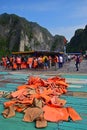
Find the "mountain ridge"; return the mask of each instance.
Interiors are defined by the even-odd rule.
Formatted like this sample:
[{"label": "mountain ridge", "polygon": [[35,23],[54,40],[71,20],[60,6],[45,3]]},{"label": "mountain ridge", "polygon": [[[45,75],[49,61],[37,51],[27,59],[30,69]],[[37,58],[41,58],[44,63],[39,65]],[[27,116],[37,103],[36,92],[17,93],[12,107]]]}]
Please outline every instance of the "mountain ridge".
[{"label": "mountain ridge", "polygon": [[75,34],[74,35],[71,39],[69,43],[67,45],[67,52],[80,52],[84,54],[85,54],[85,53],[87,50],[87,24],[84,29],[79,29],[75,30]]},{"label": "mountain ridge", "polygon": [[39,25],[38,23],[29,21],[24,18],[19,16],[15,14],[9,14],[5,13],[0,15],[0,47],[1,47],[0,51],[3,53],[15,51],[25,51],[38,50],[55,51],[64,51],[64,39],[67,39],[64,36],[58,35],[53,36],[47,29]]}]

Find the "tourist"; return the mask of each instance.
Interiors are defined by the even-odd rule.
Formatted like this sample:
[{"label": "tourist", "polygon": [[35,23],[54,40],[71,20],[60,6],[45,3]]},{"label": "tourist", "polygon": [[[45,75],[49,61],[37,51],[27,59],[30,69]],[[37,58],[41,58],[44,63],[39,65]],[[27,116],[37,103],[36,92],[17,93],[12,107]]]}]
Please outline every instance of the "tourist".
[{"label": "tourist", "polygon": [[79,70],[80,59],[78,55],[75,57],[75,59],[76,71],[80,71]]}]

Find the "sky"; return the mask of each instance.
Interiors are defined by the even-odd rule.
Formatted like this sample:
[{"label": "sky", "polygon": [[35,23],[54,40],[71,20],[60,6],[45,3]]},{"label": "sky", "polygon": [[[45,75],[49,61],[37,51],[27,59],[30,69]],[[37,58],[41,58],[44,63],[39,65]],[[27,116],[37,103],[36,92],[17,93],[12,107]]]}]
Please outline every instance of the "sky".
[{"label": "sky", "polygon": [[65,36],[68,41],[74,36],[76,30],[81,28],[84,29],[87,24],[87,0],[0,0],[0,14],[6,13],[11,14],[15,14],[21,17],[24,17],[26,20],[38,23],[41,26],[47,29],[53,36],[57,34],[58,35],[60,35]]}]

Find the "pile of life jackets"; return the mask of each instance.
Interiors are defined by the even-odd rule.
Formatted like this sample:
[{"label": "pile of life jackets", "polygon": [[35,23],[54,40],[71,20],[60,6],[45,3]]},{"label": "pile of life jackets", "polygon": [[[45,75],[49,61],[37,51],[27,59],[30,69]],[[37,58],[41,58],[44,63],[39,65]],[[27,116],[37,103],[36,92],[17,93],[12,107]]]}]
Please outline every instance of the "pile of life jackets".
[{"label": "pile of life jackets", "polygon": [[63,94],[67,93],[67,89],[68,85],[65,80],[65,78],[62,78],[58,76],[47,78],[49,79],[41,79],[40,77],[36,77],[32,76],[28,79],[27,83],[20,86],[18,86],[16,91],[10,93],[9,96],[9,101],[4,102],[4,108],[5,108],[3,112],[2,113],[5,118],[10,118],[16,115],[16,112],[20,112],[24,113],[23,121],[27,122],[31,122],[35,121],[36,123],[36,128],[42,128],[47,127],[47,123],[48,121],[52,122],[67,121],[70,119],[74,121],[80,120],[82,119],[78,113],[71,107],[65,107],[66,101],[66,100],[60,98],[62,94]]}]

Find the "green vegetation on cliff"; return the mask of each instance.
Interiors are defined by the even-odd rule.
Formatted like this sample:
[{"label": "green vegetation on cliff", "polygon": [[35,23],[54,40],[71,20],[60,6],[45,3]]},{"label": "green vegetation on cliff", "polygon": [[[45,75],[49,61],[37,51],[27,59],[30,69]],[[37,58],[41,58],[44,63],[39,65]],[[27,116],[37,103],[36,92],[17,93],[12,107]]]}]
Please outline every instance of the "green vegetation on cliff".
[{"label": "green vegetation on cliff", "polygon": [[80,52],[85,53],[85,52],[87,49],[87,26],[86,24],[85,29],[79,29],[75,31],[75,34],[67,45],[67,52]]},{"label": "green vegetation on cliff", "polygon": [[59,51],[57,50],[63,51],[64,41],[64,37],[62,37],[59,35],[52,36],[52,35],[46,28],[42,27],[38,24],[36,22],[32,22],[28,21],[24,18],[18,16],[14,14],[9,14],[5,13],[0,15],[0,55],[4,55],[9,54],[13,51],[22,51],[37,50],[55,51]]}]

